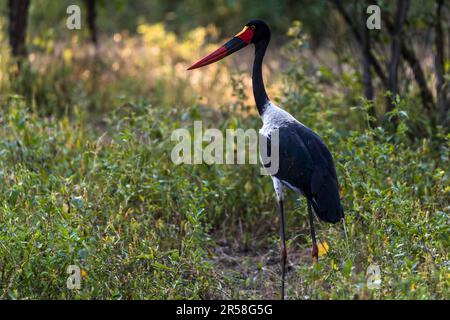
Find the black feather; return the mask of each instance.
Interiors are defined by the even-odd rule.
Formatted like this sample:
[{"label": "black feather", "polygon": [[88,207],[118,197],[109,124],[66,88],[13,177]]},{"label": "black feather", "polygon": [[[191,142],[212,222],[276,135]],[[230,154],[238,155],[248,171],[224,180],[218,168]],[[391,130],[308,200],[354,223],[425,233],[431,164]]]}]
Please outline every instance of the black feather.
[{"label": "black feather", "polygon": [[339,191],[335,167],[332,156],[325,144],[318,135],[308,128],[297,122],[291,122],[279,128],[279,172],[274,175],[290,188],[294,187],[302,192],[311,202],[314,210],[319,218],[324,221],[331,223],[335,223],[345,216],[340,202]]}]

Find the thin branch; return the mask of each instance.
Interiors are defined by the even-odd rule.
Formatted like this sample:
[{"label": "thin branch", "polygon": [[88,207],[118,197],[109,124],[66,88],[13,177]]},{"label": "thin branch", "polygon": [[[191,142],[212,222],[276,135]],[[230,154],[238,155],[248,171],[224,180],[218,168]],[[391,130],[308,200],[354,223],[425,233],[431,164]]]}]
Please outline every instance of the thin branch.
[{"label": "thin branch", "polygon": [[363,75],[364,93],[366,98],[370,103],[368,111],[370,118],[369,124],[372,128],[376,127],[376,114],[375,109],[373,104],[374,92],[372,80],[370,59],[369,55],[371,51],[371,40],[369,30],[365,24],[366,15],[365,14],[365,10],[362,10],[361,13],[362,25],[362,43],[363,41],[362,55]]},{"label": "thin branch", "polygon": [[26,34],[28,15],[28,11],[30,3],[30,0],[8,0],[9,28],[9,42],[11,46],[13,56],[18,57],[24,57],[27,53],[25,41],[26,39]]},{"label": "thin branch", "polygon": [[87,22],[90,33],[92,43],[93,43],[96,47],[98,43],[97,34],[97,27],[96,23],[97,13],[97,1],[95,0],[84,0],[87,8]]},{"label": "thin branch", "polygon": [[392,94],[392,97],[388,97],[387,109],[390,111],[395,107],[392,100],[398,93],[398,69],[400,61],[401,47],[401,31],[405,21],[406,15],[408,8],[409,0],[398,0],[397,4],[397,8],[393,28],[391,34],[392,39],[391,46],[391,55],[389,65],[389,70],[388,87]]},{"label": "thin branch", "polygon": [[[363,47],[363,39],[359,32],[357,26],[353,23],[352,19],[345,9],[342,4],[339,0],[331,0],[334,4],[341,15],[350,28],[354,35],[356,40],[361,47]],[[367,56],[374,70],[378,76],[385,87],[388,87],[388,83],[387,78],[380,64],[376,58],[370,50],[367,52]]]},{"label": "thin branch", "polygon": [[[412,43],[411,39],[409,39],[405,33],[402,33],[400,39],[400,48],[402,55],[405,60],[409,65],[413,72],[415,80],[418,85],[423,105],[428,111],[434,110],[434,99],[432,94],[428,86],[426,79],[425,74],[421,66],[420,62],[415,53],[413,48],[408,46],[406,43]],[[394,28],[392,23],[386,15],[383,15],[383,21],[387,28],[390,33],[392,34]]]},{"label": "thin branch", "polygon": [[441,21],[443,2],[443,0],[437,0],[436,3],[435,31],[434,41],[435,47],[434,61],[436,81],[436,87],[437,97],[439,108],[439,119],[441,124],[445,127],[447,123],[447,119],[448,105],[446,100],[448,95],[446,94],[447,88],[445,84],[444,73],[445,73],[444,62],[444,38]]}]

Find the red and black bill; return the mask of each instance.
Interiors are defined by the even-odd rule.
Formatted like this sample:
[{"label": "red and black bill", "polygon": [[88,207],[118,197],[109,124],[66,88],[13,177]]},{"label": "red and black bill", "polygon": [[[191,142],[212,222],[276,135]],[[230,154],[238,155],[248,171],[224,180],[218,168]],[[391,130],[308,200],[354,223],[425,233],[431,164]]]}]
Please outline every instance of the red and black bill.
[{"label": "red and black bill", "polygon": [[210,54],[206,56],[197,62],[190,66],[187,70],[191,70],[205,66],[220,60],[233,53],[247,46],[251,41],[254,33],[252,29],[246,26],[244,29],[229,41],[219,48]]}]

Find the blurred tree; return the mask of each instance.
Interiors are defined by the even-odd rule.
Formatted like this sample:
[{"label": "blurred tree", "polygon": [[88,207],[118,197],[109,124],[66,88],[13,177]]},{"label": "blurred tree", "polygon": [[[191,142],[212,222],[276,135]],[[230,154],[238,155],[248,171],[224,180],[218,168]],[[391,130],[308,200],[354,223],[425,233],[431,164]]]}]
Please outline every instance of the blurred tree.
[{"label": "blurred tree", "polygon": [[26,31],[27,27],[28,11],[30,3],[30,0],[8,0],[9,26],[9,42],[11,46],[13,56],[18,57],[22,57],[26,56],[27,52],[26,47]]},{"label": "blurred tree", "polygon": [[97,1],[95,0],[84,0],[85,4],[87,10],[86,15],[87,24],[90,32],[90,38],[92,42],[96,47],[98,43],[97,27],[96,23],[97,13]]},{"label": "blurred tree", "polygon": [[435,35],[434,39],[435,47],[434,61],[436,80],[436,86],[437,98],[439,109],[439,120],[442,126],[446,127],[447,121],[447,115],[449,106],[446,100],[447,96],[448,84],[446,85],[444,77],[445,72],[444,61],[445,57],[444,48],[444,38],[442,24],[442,10],[444,2],[443,0],[437,0],[436,2],[435,27]]},{"label": "blurred tree", "polygon": [[367,100],[370,102],[368,111],[370,116],[370,120],[369,123],[371,127],[376,127],[376,114],[373,102],[374,94],[373,84],[372,80],[370,64],[371,41],[370,32],[366,25],[366,9],[364,5],[361,11],[361,20],[362,20],[360,24],[362,28],[362,48],[363,70],[363,76],[364,94]]},{"label": "blurred tree", "polygon": [[[398,73],[403,58],[411,70],[414,80],[417,84],[425,113],[429,119],[433,132],[437,122],[437,114],[442,125],[447,126],[448,108],[448,86],[446,78],[445,37],[442,21],[446,19],[444,13],[445,4],[444,0],[429,0],[419,3],[406,0],[398,0],[394,3],[381,0],[369,2],[383,8],[382,18],[383,26],[387,28],[388,34],[382,33],[374,34],[373,39],[364,25],[351,15],[349,9],[356,6],[356,2],[351,3],[338,0],[330,0],[351,31],[362,52],[362,75],[365,95],[368,100],[374,95],[370,69],[374,71],[380,80],[384,90],[389,90],[392,95],[387,98],[387,111],[392,111],[395,106],[393,99],[398,94],[402,93],[399,84],[401,79],[405,85],[403,90],[407,90],[408,75],[404,73],[399,78]],[[420,36],[416,30],[427,30],[423,36],[427,37],[430,33],[434,36],[434,47],[429,49],[433,52],[434,59],[434,67],[436,82],[436,95],[438,100],[439,112],[436,112],[436,106],[432,91],[430,90],[426,75],[416,51],[420,42]],[[384,55],[387,45],[390,45],[389,56]],[[431,45],[425,40],[423,46],[425,50]],[[387,68],[383,69],[381,62],[386,61]],[[435,11],[432,15],[432,4],[435,4]],[[410,33],[414,33],[414,37],[410,36]],[[393,122],[397,121],[394,115]],[[373,49],[378,47],[378,52]],[[372,115],[374,110],[369,110]]]},{"label": "blurred tree", "polygon": [[[434,108],[434,99],[431,91],[428,86],[426,76],[420,63],[420,61],[415,52],[413,46],[413,42],[411,38],[404,32],[403,32],[400,39],[400,49],[403,57],[410,67],[414,75],[415,80],[418,86],[423,105],[433,123],[434,123],[432,112]],[[388,15],[383,15],[382,17],[385,24],[390,34],[392,34],[394,28],[392,23]]]},{"label": "blurred tree", "polygon": [[[372,52],[370,46],[365,48],[364,47],[363,38],[359,31],[356,23],[354,23],[352,18],[343,5],[340,0],[332,0],[336,8],[350,28],[357,42],[363,49],[364,53],[367,57],[367,59],[370,63],[376,73],[385,87],[387,87],[388,82],[385,74],[382,67],[378,60]],[[362,27],[366,30],[365,26]]]},{"label": "blurred tree", "polygon": [[[26,32],[26,13],[29,9],[29,40],[28,50],[39,50],[41,44],[49,43],[49,47],[62,40],[66,41],[75,34],[64,29],[66,15],[64,9],[71,4],[82,5],[86,28],[76,36],[87,37],[95,44],[99,42],[100,35],[121,32],[135,33],[139,25],[147,23],[163,23],[166,29],[174,32],[181,37],[194,28],[211,24],[217,27],[216,37],[226,37],[236,32],[248,19],[257,17],[265,20],[272,26],[274,42],[284,43],[285,32],[293,20],[301,19],[305,30],[310,36],[307,44],[319,61],[333,47],[337,58],[337,67],[342,75],[345,66],[355,67],[355,51],[359,58],[356,66],[362,81],[362,94],[369,100],[377,100],[382,90],[405,95],[411,92],[419,95],[424,113],[430,120],[432,127],[439,122],[444,125],[447,121],[450,96],[448,80],[450,46],[449,17],[449,2],[442,0],[420,0],[416,1],[400,0],[367,0],[363,1],[335,0],[178,0],[169,1],[161,0],[61,0],[57,1],[43,0],[0,0],[0,11],[8,8],[10,25],[9,33],[13,55],[26,56],[25,36]],[[370,4],[376,4],[381,8],[382,30],[366,30],[364,18],[368,16],[365,11]],[[388,99],[386,110],[392,110],[393,104]],[[371,116],[376,116],[373,105],[369,111]],[[383,112],[377,108],[379,115]]]},{"label": "blurred tree", "polygon": [[[405,21],[409,3],[409,0],[398,0],[397,4],[397,8],[393,28],[391,34],[391,44],[390,59],[388,68],[389,72],[388,83],[388,88],[392,96],[387,97],[387,111],[391,111],[394,109],[395,105],[393,101],[399,93],[398,86],[398,69],[400,62],[400,56],[401,32]],[[393,121],[395,121],[396,117],[392,117]]]}]

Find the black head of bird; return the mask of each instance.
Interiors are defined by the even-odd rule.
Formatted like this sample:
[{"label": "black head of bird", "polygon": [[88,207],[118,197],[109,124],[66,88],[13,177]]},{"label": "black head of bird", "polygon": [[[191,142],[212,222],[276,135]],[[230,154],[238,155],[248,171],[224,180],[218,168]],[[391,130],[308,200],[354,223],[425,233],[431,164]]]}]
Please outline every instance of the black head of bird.
[{"label": "black head of bird", "polygon": [[278,171],[271,175],[278,200],[280,217],[280,226],[281,246],[280,253],[282,270],[281,297],[284,298],[285,267],[287,256],[285,241],[285,216],[283,206],[285,189],[290,189],[299,194],[306,197],[312,244],[312,255],[316,262],[318,258],[318,249],[314,226],[313,210],[320,219],[326,222],[335,223],[344,219],[344,213],[340,202],[338,182],[333,158],[324,141],[314,132],[296,119],[290,114],[270,101],[265,89],[262,72],[262,62],[270,40],[271,32],[267,24],[261,20],[252,20],[244,26],[242,31],[235,35],[232,39],[216,50],[191,66],[188,70],[199,68],[220,60],[252,43],[255,47],[255,56],[253,64],[252,83],[254,96],[257,108],[263,122],[263,126],[260,130],[260,134],[271,144],[275,143],[274,139],[275,133],[278,138]]}]

